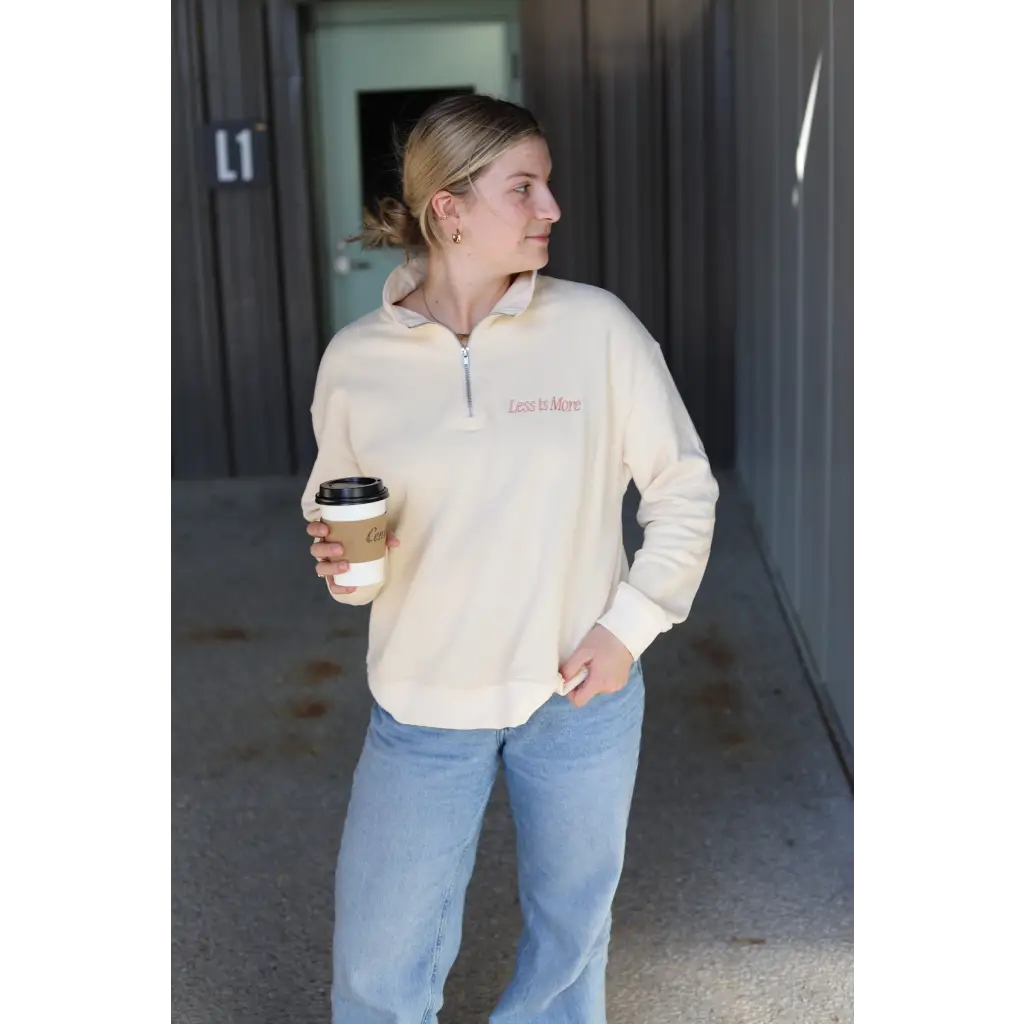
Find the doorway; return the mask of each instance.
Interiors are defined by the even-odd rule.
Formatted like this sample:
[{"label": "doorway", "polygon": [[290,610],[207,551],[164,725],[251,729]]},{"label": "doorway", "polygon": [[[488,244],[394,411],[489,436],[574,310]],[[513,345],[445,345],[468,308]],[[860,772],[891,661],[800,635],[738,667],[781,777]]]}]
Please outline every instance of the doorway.
[{"label": "doorway", "polygon": [[310,73],[314,88],[314,158],[317,180],[317,236],[325,317],[329,335],[381,305],[384,281],[405,258],[402,249],[367,250],[345,239],[360,232],[363,209],[387,195],[399,195],[401,171],[394,144],[401,144],[419,116],[435,101],[449,95],[474,92],[518,100],[518,25],[516,3],[427,3],[381,4],[368,3],[320,5],[311,40]]}]

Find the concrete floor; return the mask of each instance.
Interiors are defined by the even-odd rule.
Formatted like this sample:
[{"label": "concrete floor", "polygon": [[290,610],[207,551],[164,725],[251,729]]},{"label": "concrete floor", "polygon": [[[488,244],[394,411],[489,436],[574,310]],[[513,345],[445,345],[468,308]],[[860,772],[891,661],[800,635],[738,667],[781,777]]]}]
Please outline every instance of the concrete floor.
[{"label": "concrete floor", "polygon": [[[617,898],[608,986],[611,1024],[831,1024],[853,1022],[852,798],[821,722],[755,544],[735,482],[726,475],[712,560],[691,620],[656,641],[644,658],[649,707],[623,880]],[[173,1021],[177,1024],[327,1022],[333,866],[349,785],[369,710],[363,660],[367,610],[337,607],[312,576],[298,504],[300,480],[264,480],[174,484]],[[513,835],[504,788],[499,782],[488,813],[469,897],[463,951],[446,988],[445,1023],[483,1022],[510,974],[518,930]],[[627,510],[630,544],[639,533]]]}]

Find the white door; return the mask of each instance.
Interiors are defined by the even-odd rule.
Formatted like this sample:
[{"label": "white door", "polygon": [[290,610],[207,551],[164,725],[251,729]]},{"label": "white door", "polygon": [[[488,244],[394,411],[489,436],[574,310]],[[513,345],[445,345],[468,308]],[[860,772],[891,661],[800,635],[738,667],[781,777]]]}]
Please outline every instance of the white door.
[{"label": "white door", "polygon": [[318,92],[320,169],[326,222],[319,236],[327,250],[322,261],[328,275],[330,328],[332,333],[380,305],[385,277],[405,258],[401,250],[364,250],[356,243],[346,245],[344,238],[359,233],[364,203],[398,182],[391,141],[395,128],[406,131],[429,103],[454,92],[475,92],[508,99],[510,82],[508,25],[501,22],[437,22],[417,24],[358,24],[319,28],[314,41]]}]

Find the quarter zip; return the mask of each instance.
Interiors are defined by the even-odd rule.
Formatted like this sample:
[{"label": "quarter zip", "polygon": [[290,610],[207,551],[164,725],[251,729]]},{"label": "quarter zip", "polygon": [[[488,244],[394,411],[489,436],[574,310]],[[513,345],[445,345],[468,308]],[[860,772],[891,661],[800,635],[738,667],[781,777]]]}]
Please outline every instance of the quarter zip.
[{"label": "quarter zip", "polygon": [[471,419],[474,415],[473,406],[469,350],[468,346],[470,335],[455,334],[461,348],[464,380],[466,397],[467,413]]}]

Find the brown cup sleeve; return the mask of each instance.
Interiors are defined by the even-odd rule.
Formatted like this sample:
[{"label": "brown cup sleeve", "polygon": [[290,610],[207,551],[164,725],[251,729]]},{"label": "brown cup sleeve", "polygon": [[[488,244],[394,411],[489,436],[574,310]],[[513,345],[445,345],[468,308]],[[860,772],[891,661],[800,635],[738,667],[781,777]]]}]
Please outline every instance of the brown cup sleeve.
[{"label": "brown cup sleeve", "polygon": [[344,554],[333,559],[356,563],[360,563],[378,560],[385,556],[387,531],[386,514],[368,519],[346,522],[332,522],[322,519],[328,526],[330,531],[324,542],[339,543],[343,546]]}]

